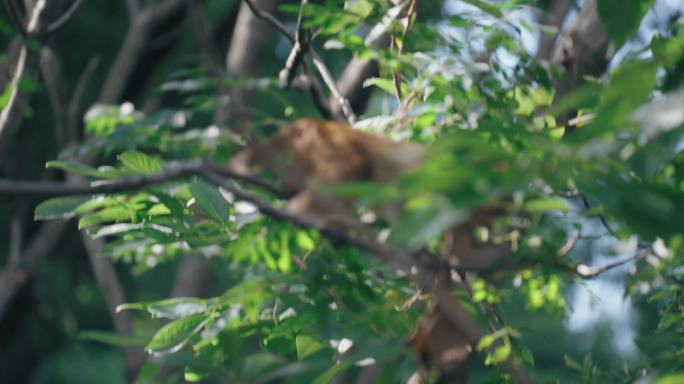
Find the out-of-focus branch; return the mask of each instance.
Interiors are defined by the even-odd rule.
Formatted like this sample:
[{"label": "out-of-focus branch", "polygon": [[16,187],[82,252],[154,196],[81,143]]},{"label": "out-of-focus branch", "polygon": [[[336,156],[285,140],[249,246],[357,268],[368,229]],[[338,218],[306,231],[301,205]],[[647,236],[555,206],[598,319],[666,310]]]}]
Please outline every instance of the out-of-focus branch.
[{"label": "out-of-focus branch", "polygon": [[543,60],[549,60],[554,49],[557,39],[560,34],[563,23],[572,7],[573,0],[554,0],[549,10],[543,16],[542,24],[548,28],[556,30],[555,34],[542,32],[540,37],[538,50],[537,51],[537,58]]},{"label": "out-of-focus branch", "polygon": [[8,263],[0,273],[0,318],[2,318],[10,302],[14,297],[19,288],[27,281],[33,270],[40,261],[51,251],[61,238],[63,233],[69,223],[63,220],[44,223],[33,237],[25,248],[11,257]]},{"label": "out-of-focus branch", "polygon": [[[403,25],[401,38],[392,40],[392,45],[397,47],[397,55],[400,56],[403,52],[405,41],[416,11],[417,0],[411,0],[406,15],[403,19],[402,23]],[[399,105],[400,109],[403,99],[401,84],[401,72],[396,70],[393,75],[393,79]]]},{"label": "out-of-focus branch", "polygon": [[92,57],[89,61],[81,75],[74,89],[71,99],[68,104],[66,124],[66,133],[75,143],[78,139],[79,123],[81,121],[83,102],[83,96],[92,77],[100,62],[100,57]]},{"label": "out-of-focus branch", "polygon": [[139,8],[139,2],[131,1],[126,2],[132,19],[121,47],[107,76],[99,98],[100,102],[107,104],[113,104],[120,101],[138,63],[140,55],[145,52],[149,44],[150,34],[154,27],[182,8],[185,4],[184,0],[164,0]]},{"label": "out-of-focus branch", "polygon": [[55,131],[55,137],[60,148],[64,148],[66,144],[66,138],[68,134],[66,132],[66,117],[64,101],[65,97],[61,81],[61,70],[59,61],[54,57],[55,53],[48,46],[44,46],[41,50],[40,55],[40,61],[41,71],[44,79],[49,100],[52,108]]},{"label": "out-of-focus branch", "polygon": [[[560,100],[584,81],[586,75],[598,77],[605,72],[611,56],[609,40],[598,14],[596,0],[589,0],[568,28],[559,36],[557,45],[551,57],[551,63],[558,66],[562,66],[566,71],[564,78],[556,80],[556,100]],[[572,132],[576,126],[567,126],[567,132]],[[573,116],[565,116],[564,120],[568,120]]]},{"label": "out-of-focus branch", "polygon": [[[122,335],[132,335],[133,331],[133,321],[132,314],[126,311],[117,313],[116,309],[118,306],[128,302],[111,259],[107,258],[99,257],[99,250],[104,244],[102,239],[92,239],[86,233],[81,233],[81,237],[98,285],[104,297],[106,304],[114,325],[116,332]],[[144,353],[140,348],[134,347],[124,347],[124,355],[126,375],[129,380],[134,380],[140,366],[144,361]]]},{"label": "out-of-focus branch", "polygon": [[52,22],[48,25],[46,29],[47,33],[53,33],[59,29],[67,23],[73,16],[79,8],[83,2],[83,0],[74,0],[72,4],[68,10],[60,17],[56,20]]},{"label": "out-of-focus branch", "polygon": [[302,0],[300,7],[300,12],[298,16],[295,39],[292,49],[286,61],[285,66],[279,74],[279,81],[283,87],[289,87],[294,79],[299,68],[303,61],[304,57],[310,46],[310,41],[311,37],[309,31],[302,27],[303,15],[302,10],[309,0]]},{"label": "out-of-focus branch", "polygon": [[8,15],[9,15],[10,19],[17,29],[22,37],[25,39],[29,38],[29,33],[26,29],[20,16],[19,11],[14,0],[3,0],[3,4]]},{"label": "out-of-focus branch", "polygon": [[[311,47],[309,47],[312,57],[314,66],[315,66],[332,95],[335,105],[341,106],[336,112],[333,107],[331,109],[333,116],[344,116],[348,122],[352,123],[357,119],[349,102],[339,88],[332,75],[318,53]],[[287,29],[288,28],[270,13],[262,9],[252,2],[254,0],[244,0],[244,2],[254,14],[255,16],[268,22],[282,33],[293,45],[297,45],[297,39],[295,35]],[[315,94],[316,88],[310,88],[315,101],[318,96]],[[321,112],[327,115],[327,108]]]},{"label": "out-of-focus branch", "polygon": [[[387,244],[383,245],[376,242],[372,233],[351,233],[339,228],[328,227],[324,222],[275,207],[269,202],[241,188],[232,179],[206,168],[195,169],[203,178],[233,194],[237,198],[251,203],[263,214],[305,228],[315,229],[332,241],[338,244],[348,244],[371,253],[380,259],[390,263],[404,271],[415,270],[414,276],[422,290],[433,292],[437,305],[444,314],[462,333],[467,334],[468,339],[474,345],[484,334],[478,323],[468,314],[460,303],[449,291],[448,285],[440,284],[435,285],[434,273],[448,273],[449,267],[443,263],[437,262],[438,258],[425,252],[414,254],[402,249]],[[129,178],[123,182],[119,179],[109,184],[109,193],[113,190],[122,192],[125,187],[131,189],[141,186],[143,182],[147,183],[167,181],[171,175],[168,171],[138,178],[135,183]],[[517,382],[526,383],[532,382],[528,375],[513,361],[510,359],[502,364],[511,374]],[[82,185],[77,189],[82,192],[88,187],[92,193],[104,192],[96,186]],[[113,302],[123,299],[117,296],[107,299]],[[65,192],[68,188],[53,188],[53,191],[59,190]],[[94,265],[96,273],[106,273],[98,270],[99,266]],[[183,173],[177,171],[173,176],[180,177]],[[112,296],[119,294],[115,289]],[[76,189],[72,183],[71,191]],[[110,270],[107,275],[112,275]],[[187,170],[191,168],[179,168]]]},{"label": "out-of-focus branch", "polygon": [[[262,62],[262,54],[272,38],[272,33],[264,21],[254,14],[246,3],[241,3],[231,38],[228,52],[225,59],[225,68],[228,76],[237,76],[252,77],[258,75]],[[253,91],[242,88],[221,89],[218,99],[218,103],[214,118],[214,122],[219,125],[223,125],[230,121],[230,126],[239,133],[248,138],[252,136],[250,121],[250,107]],[[255,6],[267,12],[273,11],[280,0],[259,0],[255,2]]]},{"label": "out-of-focus branch", "polygon": [[[103,295],[113,321],[115,330],[122,335],[131,335],[133,328],[133,320],[130,313],[123,315],[115,313],[115,308],[127,301],[114,267],[112,260],[99,257],[98,253],[103,244],[102,239],[90,239],[86,233],[81,233],[81,237],[98,285]],[[48,46],[42,48],[41,57],[41,65],[43,72],[46,86],[50,95],[54,118],[61,149],[78,142],[77,129],[64,130],[67,123],[64,111],[67,103],[61,95],[65,93],[59,80],[61,76],[61,66],[59,60]],[[144,359],[143,353],[139,348],[124,348],[124,358],[127,377],[132,381]],[[83,183],[83,177],[76,175],[68,175],[67,179],[69,183]],[[74,93],[71,102],[76,105],[80,105],[81,91],[77,89]]]},{"label": "out-of-focus branch", "polygon": [[[4,154],[12,136],[18,129],[22,120],[23,114],[28,106],[30,95],[28,91],[21,90],[19,85],[26,80],[36,76],[39,64],[38,53],[28,49],[25,40],[19,53],[15,67],[14,73],[9,84],[11,90],[8,102],[0,112],[0,154]],[[46,4],[46,0],[39,0],[31,10],[30,15],[26,29],[27,36],[31,37],[38,34],[43,27]]]},{"label": "out-of-focus branch", "polygon": [[140,8],[140,4],[139,0],[125,0],[127,9],[129,14],[129,17],[133,17],[134,14],[138,12]]},{"label": "out-of-focus branch", "polygon": [[220,79],[226,72],[222,67],[219,51],[214,42],[214,40],[208,27],[201,7],[202,3],[195,0],[185,0],[187,10],[195,39],[198,44],[202,56],[207,67],[212,74]]},{"label": "out-of-focus branch", "polygon": [[[372,88],[364,88],[363,84],[366,79],[373,77],[377,77],[379,73],[379,68],[377,62],[373,60],[367,60],[354,56],[348,63],[337,81],[337,86],[345,100],[348,100],[353,111],[357,114],[361,114],[364,112],[372,91]],[[389,47],[390,39],[387,31],[391,25],[401,14],[407,3],[402,3],[389,9],[378,24],[372,28],[365,40],[366,45],[380,49]],[[339,114],[344,107],[334,99],[330,101],[333,113]]]}]

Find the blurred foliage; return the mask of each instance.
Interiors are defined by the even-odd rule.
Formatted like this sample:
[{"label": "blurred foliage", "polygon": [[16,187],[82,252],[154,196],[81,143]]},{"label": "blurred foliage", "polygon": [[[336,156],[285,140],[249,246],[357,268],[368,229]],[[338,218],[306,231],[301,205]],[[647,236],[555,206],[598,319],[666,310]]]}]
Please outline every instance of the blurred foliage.
[{"label": "blurred foliage", "polygon": [[[537,1],[457,1],[464,11],[450,16],[438,1],[422,3],[406,34],[398,20],[387,26],[396,44],[387,50],[368,46],[361,33],[381,21],[392,5],[390,1],[310,2],[301,9],[305,26],[316,31],[314,43],[334,70],[352,54],[379,61],[380,76],[366,81],[365,86],[377,88],[368,113],[357,124],[357,128],[429,145],[429,158],[421,168],[402,176],[395,187],[365,183],[333,187],[330,192],[359,197],[359,211],[378,201],[403,200],[405,208],[388,239],[411,248],[438,249],[444,231],[478,208],[495,205],[502,208],[497,242],[511,245],[517,266],[479,276],[472,286],[472,295],[461,297],[475,317],[482,319],[481,305],[498,308],[506,323],[480,341],[478,352],[498,341],[504,345],[492,353],[479,353],[469,360],[472,382],[500,382],[507,375],[496,365],[512,354],[540,379],[555,382],[633,382],[641,378],[658,383],[680,383],[684,370],[684,221],[684,166],[681,107],[667,107],[678,96],[684,52],[684,28],[675,23],[668,34],[655,36],[641,56],[614,63],[610,73],[581,87],[562,100],[554,100],[553,78],[524,48],[522,30],[537,31],[539,27],[518,16],[533,9]],[[2,323],[19,330],[6,346],[14,361],[22,360],[22,343],[34,343],[31,382],[124,382],[123,362],[115,347],[141,344],[150,355],[137,380],[154,383],[163,365],[182,372],[169,380],[195,382],[238,382],[327,383],[336,377],[352,383],[372,361],[381,367],[376,383],[405,382],[417,368],[407,342],[429,299],[405,275],[356,249],[332,244],[319,234],[259,214],[253,206],[198,178],[187,178],[128,193],[48,199],[35,208],[35,219],[78,217],[78,227],[92,237],[108,239],[99,256],[117,260],[133,302],[116,309],[136,312],[136,335],[126,338],[111,332],[105,308],[91,277],[75,276],[63,260],[52,259],[39,281],[46,285],[30,302],[41,302],[41,307],[19,318],[22,325]],[[98,167],[60,159],[53,146],[38,158],[50,168],[102,181],[157,172],[179,161],[201,158],[224,162],[238,149],[234,125],[222,130],[211,124],[219,87],[253,90],[252,121],[259,136],[272,132],[277,123],[316,114],[308,100],[296,91],[280,89],[276,76],[288,51],[266,58],[265,78],[213,78],[202,64],[189,58],[190,38],[168,56],[152,78],[159,79],[120,106],[93,106],[85,116],[88,139],[76,152],[97,159]],[[616,276],[636,310],[636,352],[626,357],[611,344],[624,335],[613,334],[607,319],[593,332],[574,334],[563,325],[574,309],[569,289],[582,280],[573,270],[575,263],[593,264],[639,254],[628,273]],[[211,258],[218,282],[210,298],[165,298],[180,257],[191,252]],[[84,44],[116,47],[126,18],[116,16],[106,30],[91,25],[123,13],[122,6],[89,4],[56,40],[71,52],[79,51],[67,40],[83,29],[96,31]],[[636,33],[653,0],[624,2],[599,0],[599,12],[612,42],[621,47]],[[564,135],[564,112],[577,110],[589,119],[571,135]],[[150,95],[173,97],[174,102],[152,111],[136,109]],[[75,61],[85,62],[84,54],[64,55],[71,85],[76,81]],[[230,6],[210,0],[205,7],[211,23]],[[295,20],[301,5],[287,2],[278,9],[284,20]],[[13,36],[6,15],[0,15],[0,36]],[[49,119],[39,112],[31,117],[33,125],[49,126]],[[27,164],[22,175],[38,175],[41,164]],[[473,40],[492,56],[479,62]],[[577,234],[576,247],[567,255],[559,251]],[[35,110],[48,110],[44,94],[36,99]],[[604,258],[593,258],[594,244],[602,245]],[[115,48],[102,48],[103,59],[112,58]],[[408,108],[397,107],[398,87]],[[64,239],[66,249],[75,248],[76,239]],[[86,260],[81,260],[78,274],[87,274]],[[40,330],[45,323],[60,330]]]}]

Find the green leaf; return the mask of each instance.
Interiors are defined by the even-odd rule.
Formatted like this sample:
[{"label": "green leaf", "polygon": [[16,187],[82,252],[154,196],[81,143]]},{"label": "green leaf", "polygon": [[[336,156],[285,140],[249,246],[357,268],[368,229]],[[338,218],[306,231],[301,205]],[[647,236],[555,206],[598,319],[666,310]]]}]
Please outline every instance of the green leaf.
[{"label": "green leaf", "polygon": [[355,197],[362,198],[366,201],[372,202],[392,200],[398,199],[401,195],[396,186],[386,185],[370,182],[344,182],[328,185],[321,188],[321,192],[324,193],[342,197]]},{"label": "green leaf", "polygon": [[148,174],[161,171],[162,167],[161,161],[146,154],[138,151],[129,151],[120,154],[118,157],[119,161],[123,164],[125,168],[136,174]]},{"label": "green leaf", "polygon": [[468,215],[465,211],[455,209],[446,199],[437,197],[423,198],[418,198],[408,202],[405,211],[401,214],[400,218],[393,228],[390,239],[401,246],[405,246],[412,250],[420,249],[427,241],[436,236],[440,235],[443,231],[460,223],[467,219]]},{"label": "green leaf", "polygon": [[605,132],[612,132],[616,133],[625,131],[629,129],[636,130],[641,128],[632,121],[632,116],[635,111],[649,100],[651,92],[657,84],[656,74],[659,67],[648,62],[629,62],[616,69],[613,73],[609,85],[602,94],[595,119],[588,125],[579,129],[573,139],[579,140],[593,138]]},{"label": "green leaf", "polygon": [[534,199],[526,201],[524,205],[524,209],[528,212],[533,213],[541,213],[559,210],[559,211],[566,212],[568,211],[567,203],[565,199],[558,197],[553,198],[544,198]]},{"label": "green leaf", "polygon": [[3,92],[0,96],[0,109],[4,109],[7,105],[9,102],[11,98],[13,88],[11,85],[13,84],[10,82],[8,82]]},{"label": "green leaf", "polygon": [[76,209],[91,199],[90,197],[80,196],[72,196],[68,197],[60,197],[48,199],[37,206],[34,213],[34,219],[38,220],[63,219],[70,218],[76,215]]},{"label": "green leaf", "polygon": [[224,224],[230,223],[230,216],[228,203],[215,186],[209,184],[198,178],[194,178],[190,186],[190,190],[197,203],[208,216]]},{"label": "green leaf", "polygon": [[182,223],[184,220],[184,209],[182,205],[179,200],[163,192],[159,191],[152,190],[149,193],[158,198],[161,203],[168,208],[171,214]]},{"label": "green leaf", "polygon": [[662,376],[655,381],[655,384],[676,384],[683,383],[684,381],[684,372],[680,372],[682,373],[677,373],[669,374]]},{"label": "green leaf", "polygon": [[478,343],[476,347],[477,352],[478,351],[482,351],[490,347],[494,343],[496,339],[494,335],[490,334],[487,334],[482,337]]},{"label": "green leaf", "polygon": [[326,384],[330,382],[334,378],[341,373],[350,367],[351,367],[352,363],[347,361],[334,365],[325,372],[314,380],[311,384]]},{"label": "green leaf", "polygon": [[53,169],[59,169],[65,171],[98,178],[111,178],[121,176],[120,172],[110,167],[101,167],[100,169],[96,169],[89,166],[77,163],[64,161],[56,161],[48,161],[46,164],[46,168]]},{"label": "green leaf", "polygon": [[210,376],[210,372],[200,367],[190,366],[185,367],[184,377],[185,381],[192,383],[198,382],[202,381]]},{"label": "green leaf", "polygon": [[635,34],[638,29],[642,19],[653,4],[655,0],[598,0],[598,12],[609,38],[619,47],[623,45],[627,40]]},{"label": "green leaf", "polygon": [[326,345],[319,339],[305,334],[297,335],[295,341],[298,359],[300,361],[322,349]]},{"label": "green leaf", "polygon": [[209,307],[207,301],[202,299],[189,297],[183,297],[179,298],[174,298],[148,303],[147,310],[155,317],[174,319],[183,318],[206,312]]},{"label": "green leaf", "polygon": [[[389,79],[381,78],[369,78],[363,81],[363,87],[376,86],[386,92],[392,95],[396,95],[396,87],[393,80]],[[408,86],[402,83],[401,85],[402,93],[405,95],[411,92]]]},{"label": "green leaf", "polygon": [[569,356],[568,355],[564,355],[564,361],[567,367],[568,367],[579,372],[583,372],[584,370],[581,364],[573,359]]},{"label": "green leaf", "polygon": [[487,365],[493,365],[498,364],[506,360],[510,356],[511,352],[511,348],[510,344],[505,344],[497,348],[496,348],[494,352],[487,356],[485,363]]},{"label": "green leaf", "polygon": [[82,217],[79,221],[78,229],[81,229],[93,225],[108,222],[131,221],[135,217],[135,213],[129,209],[120,206],[118,207],[111,207],[103,209],[95,213]]},{"label": "green leaf", "polygon": [[158,331],[147,345],[146,350],[155,355],[160,356],[176,352],[183,348],[186,345],[190,338],[200,332],[204,325],[210,318],[203,315],[198,315],[177,320],[167,324]]},{"label": "green leaf", "polygon": [[116,332],[100,331],[83,331],[78,334],[78,338],[81,340],[97,342],[114,346],[126,347],[130,346],[141,347],[147,343],[147,338],[140,336],[123,335]]},{"label": "green leaf", "polygon": [[481,0],[461,0],[464,2],[474,6],[487,13],[497,18],[501,18],[504,16],[500,9],[493,5]]}]

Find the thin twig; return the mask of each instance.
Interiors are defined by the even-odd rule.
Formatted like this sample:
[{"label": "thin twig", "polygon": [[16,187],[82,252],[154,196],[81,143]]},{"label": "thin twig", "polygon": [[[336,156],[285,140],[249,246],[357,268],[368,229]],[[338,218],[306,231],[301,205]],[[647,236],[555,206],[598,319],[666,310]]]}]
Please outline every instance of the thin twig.
[{"label": "thin twig", "polygon": [[[332,75],[318,53],[311,46],[309,49],[311,53],[314,65],[318,71],[326,85],[335,99],[342,107],[342,111],[347,121],[351,123],[356,122],[356,116],[352,110],[349,102],[342,94],[338,88],[336,83]],[[258,17],[268,22],[277,29],[294,45],[297,41],[296,36],[281,22],[270,13],[258,9],[251,0],[244,0],[252,12]]]},{"label": "thin twig", "polygon": [[81,117],[81,109],[83,100],[83,96],[92,77],[100,62],[100,56],[91,58],[79,78],[68,106],[67,117],[67,122],[66,133],[70,142],[69,144],[77,142],[78,134],[79,121]]},{"label": "thin twig", "polygon": [[41,71],[44,79],[49,101],[52,108],[54,125],[55,135],[59,148],[65,148],[67,134],[66,129],[65,109],[63,93],[63,88],[61,83],[60,68],[60,64],[53,50],[49,46],[45,46],[41,49],[40,56],[40,61]]},{"label": "thin twig", "polygon": [[145,52],[156,50],[168,45],[176,40],[182,36],[185,30],[186,26],[184,23],[179,23],[168,30],[155,37],[150,37],[144,48]]},{"label": "thin twig", "polygon": [[210,32],[203,14],[202,3],[195,0],[186,0],[185,5],[188,12],[188,17],[190,22],[201,53],[210,73],[217,78],[222,78],[225,74],[220,57],[220,51],[216,46],[213,37]]},{"label": "thin twig", "polygon": [[243,0],[254,14],[256,16],[268,22],[277,29],[293,44],[296,42],[296,38],[294,34],[288,29],[286,25],[281,22],[274,16],[270,13],[265,11],[260,10],[251,0]]},{"label": "thin twig", "polygon": [[[411,0],[410,4],[405,17],[406,21],[403,26],[401,40],[393,39],[392,44],[397,46],[397,57],[402,55],[405,44],[405,40],[412,22],[412,19],[415,13],[417,0]],[[395,87],[397,94],[397,99],[401,107],[403,97],[401,87],[401,73],[398,69],[393,75],[393,79]]]},{"label": "thin twig", "polygon": [[578,275],[583,278],[589,279],[597,277],[602,274],[608,271],[621,266],[632,262],[637,261],[647,256],[649,253],[643,250],[632,256],[601,266],[588,266],[585,264],[579,264],[574,267],[574,272]]},{"label": "thin twig", "polygon": [[59,29],[69,21],[83,3],[83,0],[73,0],[72,4],[68,10],[59,18],[53,22],[48,25],[46,29],[47,33],[53,33]]},{"label": "thin twig", "polygon": [[[616,238],[620,238],[619,234],[612,227],[608,222],[606,218],[603,214],[602,214],[597,215],[597,216],[601,223],[609,234],[614,237]],[[592,208],[589,202],[587,197],[583,195],[580,196],[582,202],[584,206],[587,210]]]},{"label": "thin twig", "polygon": [[298,17],[295,39],[292,49],[286,61],[285,66],[279,74],[279,81],[282,86],[286,88],[290,86],[302,62],[304,57],[310,46],[310,35],[308,31],[302,27],[304,6],[307,4],[308,0],[302,0]]},{"label": "thin twig", "polygon": [[19,261],[8,265],[0,271],[0,318],[2,318],[10,302],[18,290],[27,280],[31,272],[41,258],[47,255],[52,248],[61,238],[63,232],[67,225],[67,221],[54,221],[43,224],[18,257]]},{"label": "thin twig", "polygon": [[311,52],[314,66],[316,67],[324,82],[329,89],[335,99],[341,106],[343,114],[349,123],[352,124],[356,121],[356,117],[348,100],[341,93],[335,81],[324,62],[315,50],[311,48]]},{"label": "thin twig", "polygon": [[562,257],[567,255],[574,247],[581,236],[581,231],[576,231],[565,243],[557,252],[557,256]]}]

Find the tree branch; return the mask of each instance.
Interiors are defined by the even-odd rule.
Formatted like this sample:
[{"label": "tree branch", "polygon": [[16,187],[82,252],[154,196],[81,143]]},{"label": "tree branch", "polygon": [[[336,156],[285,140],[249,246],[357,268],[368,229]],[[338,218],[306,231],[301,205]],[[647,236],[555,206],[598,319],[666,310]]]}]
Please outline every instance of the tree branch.
[{"label": "tree branch", "polygon": [[100,57],[94,57],[89,60],[78,81],[74,90],[70,101],[67,108],[66,133],[72,142],[78,141],[79,123],[81,119],[83,96],[92,77],[100,62]]},{"label": "tree branch", "polygon": [[[111,259],[105,258],[99,256],[99,250],[104,244],[103,239],[92,239],[86,233],[82,232],[81,237],[97,283],[104,297],[108,311],[112,319],[115,331],[119,334],[124,335],[133,335],[133,318],[131,312],[116,312],[117,307],[128,302]],[[134,347],[124,347],[125,370],[126,376],[130,382],[134,380],[140,366],[144,361],[145,357],[143,352],[140,348]]]},{"label": "tree branch", "polygon": [[613,269],[632,262],[637,261],[647,256],[648,252],[643,250],[630,257],[625,258],[602,266],[588,266],[585,264],[579,264],[574,267],[574,271],[578,276],[582,278],[589,279],[595,278],[604,273]]},{"label": "tree branch", "polygon": [[19,33],[25,40],[29,38],[29,33],[26,29],[21,18],[18,10],[16,5],[13,0],[3,0],[4,6],[12,22],[16,27]]},{"label": "tree branch", "polygon": [[[150,32],[158,23],[166,19],[174,12],[184,6],[184,0],[164,0],[147,6],[131,14],[131,21],[122,45],[107,76],[99,98],[100,102],[107,104],[114,104],[119,102],[137,65],[139,58],[149,45]],[[137,7],[138,2],[128,1],[129,10],[133,7]]]},{"label": "tree branch", "polygon": [[[351,107],[349,102],[338,88],[336,82],[322,59],[313,47],[309,47],[312,57],[313,63],[321,76],[324,82],[330,91],[336,103],[341,106],[341,110],[342,114],[350,124],[356,121],[356,117]],[[243,0],[254,14],[256,16],[268,22],[282,33],[293,45],[297,45],[297,37],[282,23],[270,13],[262,10],[259,10],[251,0]],[[312,92],[315,92],[315,88],[312,88]],[[327,109],[326,111],[321,113],[327,113]],[[316,99],[314,94],[314,101]],[[334,113],[332,115],[338,115]]]},{"label": "tree branch", "polygon": [[[450,267],[439,260],[437,256],[424,251],[413,253],[389,244],[379,244],[370,230],[351,233],[340,228],[331,227],[324,222],[311,217],[303,216],[281,209],[241,188],[233,179],[238,177],[205,162],[197,161],[178,164],[164,171],[150,175],[122,178],[101,183],[78,184],[74,183],[21,183],[6,181],[0,182],[0,194],[15,193],[49,195],[57,195],[105,193],[123,192],[137,189],[145,186],[195,174],[233,194],[237,198],[251,203],[263,214],[276,219],[288,222],[299,227],[316,230],[335,244],[348,244],[369,252],[384,261],[391,263],[397,268],[413,275],[423,291],[433,291],[437,302],[454,326],[466,333],[474,345],[484,334],[479,325],[465,310],[455,297],[441,285],[435,286],[434,273],[448,273]],[[513,376],[517,382],[528,383],[532,382],[528,375],[518,367],[516,363],[510,359],[502,364]]]},{"label": "tree branch", "polygon": [[309,0],[302,0],[298,17],[296,30],[295,41],[286,61],[285,66],[279,73],[279,81],[282,87],[286,88],[290,86],[296,75],[298,69],[303,62],[303,58],[310,47],[310,41],[311,37],[309,31],[302,27],[303,15],[302,10]]},{"label": "tree branch", "polygon": [[59,18],[53,22],[48,25],[46,29],[47,33],[54,33],[69,21],[83,3],[83,0],[74,0],[71,5],[69,9]]},{"label": "tree branch", "polygon": [[35,267],[49,252],[61,238],[63,233],[67,226],[68,221],[54,221],[44,223],[33,237],[27,246],[23,250],[12,257],[9,263],[0,272],[0,318],[2,318],[10,302],[14,297],[19,288],[25,283]]},{"label": "tree branch", "polygon": [[[9,99],[6,105],[0,112],[0,153],[5,154],[10,138],[16,131],[19,128],[25,109],[28,105],[29,93],[20,89],[19,85],[28,78],[36,75],[38,64],[38,53],[29,50],[25,40],[22,46],[15,66],[15,70],[9,85],[11,90]],[[39,0],[31,11],[30,16],[26,30],[27,36],[30,37],[38,33],[42,25],[44,13],[46,6],[46,0]]]},{"label": "tree branch", "polygon": [[124,177],[114,180],[100,180],[87,183],[75,182],[24,181],[0,179],[0,195],[12,195],[16,197],[40,197],[45,198],[49,197],[81,195],[86,194],[120,193],[140,189],[148,186],[179,179],[187,176],[208,174],[221,175],[243,181],[282,197],[282,193],[269,184],[258,179],[235,174],[216,164],[199,160],[173,164],[161,172],[145,175]]}]

